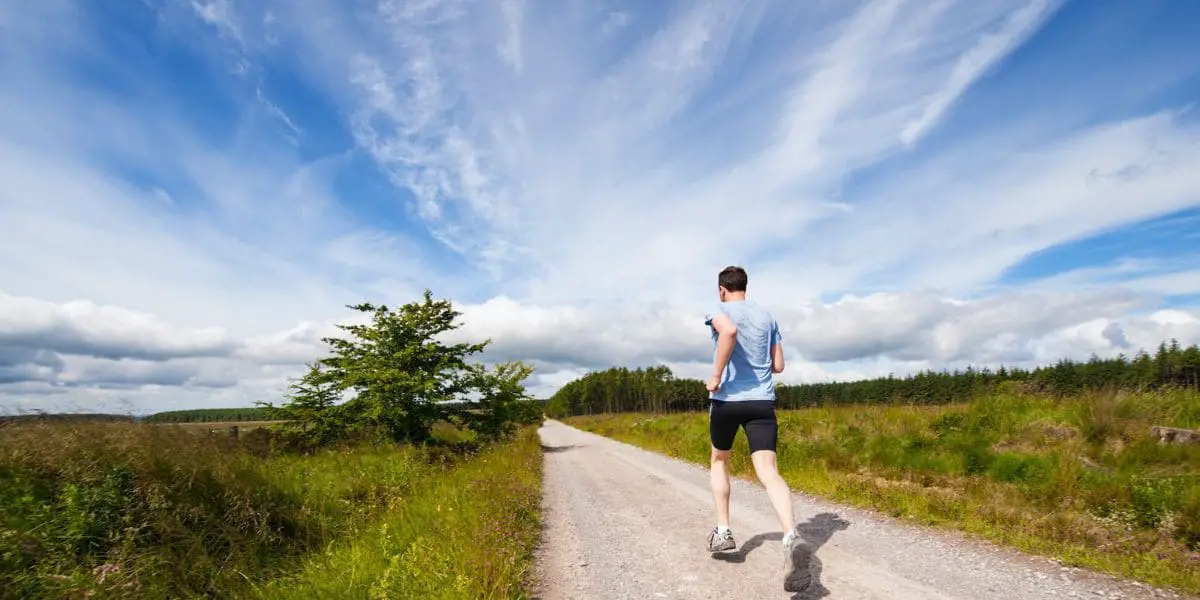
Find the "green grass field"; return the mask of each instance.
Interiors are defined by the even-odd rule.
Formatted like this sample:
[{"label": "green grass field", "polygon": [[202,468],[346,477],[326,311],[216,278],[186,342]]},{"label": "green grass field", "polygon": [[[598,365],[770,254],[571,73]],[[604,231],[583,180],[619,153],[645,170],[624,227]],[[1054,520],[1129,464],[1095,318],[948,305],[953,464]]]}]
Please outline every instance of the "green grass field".
[{"label": "green grass field", "polygon": [[[1095,394],[1068,400],[999,394],[966,404],[935,407],[895,406],[857,406],[781,411],[779,462],[784,477],[798,490],[925,524],[953,528],[1077,565],[1195,593],[1200,591],[1200,446],[1162,445],[1149,433],[1152,425],[1200,428],[1200,393],[1171,392],[1160,394]],[[704,465],[710,460],[706,412],[668,415],[627,414],[572,417],[565,421],[583,429]],[[736,475],[753,476],[744,435],[740,433],[731,466]]]},{"label": "green grass field", "polygon": [[538,534],[541,455],[535,429],[526,427],[517,439],[466,456],[445,446],[362,445],[304,455],[261,455],[232,447],[225,436],[208,434],[200,428],[123,423],[20,423],[0,427],[0,598],[413,598],[520,598]]}]

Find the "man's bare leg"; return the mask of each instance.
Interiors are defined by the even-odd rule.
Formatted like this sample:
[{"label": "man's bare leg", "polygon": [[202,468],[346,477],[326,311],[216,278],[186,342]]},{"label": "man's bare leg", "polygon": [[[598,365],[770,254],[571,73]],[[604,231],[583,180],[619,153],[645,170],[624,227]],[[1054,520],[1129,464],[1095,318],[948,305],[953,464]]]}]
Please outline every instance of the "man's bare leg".
[{"label": "man's bare leg", "polygon": [[785,556],[784,579],[784,587],[787,592],[801,592],[810,585],[811,579],[809,568],[810,553],[802,551],[797,552],[797,546],[802,540],[796,531],[790,491],[786,483],[778,473],[776,452],[763,450],[752,453],[752,459],[757,475],[767,491],[770,500],[776,511],[784,533],[783,542]]},{"label": "man's bare leg", "polygon": [[731,486],[728,471],[728,464],[729,452],[713,448],[711,455],[710,481],[714,499],[718,526],[729,527],[729,510]]},{"label": "man's bare leg", "polygon": [[719,552],[732,550],[736,548],[736,544],[729,526],[730,482],[728,472],[728,460],[729,452],[713,448],[711,456],[710,482],[712,489],[718,524],[709,534],[708,547],[710,552]]},{"label": "man's bare leg", "polygon": [[764,486],[780,521],[782,529],[785,535],[795,530],[791,493],[787,484],[778,473],[776,452],[764,450],[752,453],[751,458],[759,480]]}]

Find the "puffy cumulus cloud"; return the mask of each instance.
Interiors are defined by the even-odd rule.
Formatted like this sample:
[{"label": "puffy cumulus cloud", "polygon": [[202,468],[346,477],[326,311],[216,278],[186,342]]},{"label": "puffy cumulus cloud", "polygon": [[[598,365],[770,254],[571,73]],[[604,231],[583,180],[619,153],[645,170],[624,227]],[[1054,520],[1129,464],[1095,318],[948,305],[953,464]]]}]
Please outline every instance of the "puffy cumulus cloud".
[{"label": "puffy cumulus cloud", "polygon": [[[251,362],[264,365],[297,365],[309,362],[321,355],[326,348],[321,339],[332,336],[340,337],[344,334],[334,322],[314,322],[304,321],[291,328],[277,332],[249,338],[238,350],[236,355]],[[345,323],[357,322],[346,319]]]},{"label": "puffy cumulus cloud", "polygon": [[[1023,290],[970,299],[958,299],[933,292],[884,292],[795,306],[764,304],[775,313],[783,334],[789,367],[781,379],[793,383],[855,379],[954,366],[1039,365],[1065,357],[1083,359],[1094,353],[1105,357],[1151,349],[1172,336],[1185,344],[1200,343],[1200,312],[1180,309],[1155,309],[1155,298],[1124,289],[1103,290],[1058,292]],[[585,372],[617,365],[636,366],[667,364],[680,376],[702,377],[708,372],[712,346],[701,309],[632,302],[584,309],[568,305],[523,304],[504,297],[463,307],[463,326],[453,337],[460,339],[494,338],[486,356],[491,360],[530,359],[547,376],[537,382],[547,388]]]},{"label": "puffy cumulus cloud", "polygon": [[1115,348],[1120,348],[1127,351],[1141,349],[1151,350],[1163,341],[1173,338],[1184,344],[1200,343],[1200,310],[1164,309],[1156,311],[1144,318],[1122,320],[1105,323],[1094,321],[1090,321],[1083,326],[1081,332],[1091,340],[1099,343],[1097,336],[1107,341]]},{"label": "puffy cumulus cloud", "polygon": [[806,358],[820,362],[833,362],[882,356],[905,360],[928,360],[936,363],[987,362],[1026,362],[1037,358],[1031,341],[1088,321],[1115,319],[1144,304],[1148,299],[1126,292],[1114,291],[1097,293],[1052,293],[1018,292],[971,300],[957,300],[928,292],[878,293],[865,296],[848,296],[835,302],[798,309],[781,323],[784,335]]},{"label": "puffy cumulus cloud", "polygon": [[27,348],[64,354],[113,359],[132,358],[151,360],[168,360],[174,358],[228,356],[238,344],[220,327],[188,329],[169,326],[153,315],[113,306],[105,306],[82,300],[59,304],[33,298],[13,296],[0,291],[0,347]]},{"label": "puffy cumulus cloud", "polygon": [[146,383],[111,383],[103,385],[84,385],[74,386],[55,383],[31,382],[12,384],[0,384],[0,412],[9,414],[38,411],[91,412],[105,412],[125,414],[147,414],[161,411],[205,407],[251,407],[257,400],[277,401],[285,388],[284,380],[270,377],[260,378],[242,377],[234,387],[218,387]]},{"label": "puffy cumulus cloud", "polygon": [[83,403],[98,390],[122,390],[139,395],[147,389],[167,388],[211,390],[231,388],[254,378],[254,364],[242,365],[234,356],[243,344],[218,327],[192,328],[174,326],[152,314],[84,301],[58,303],[0,293],[0,394],[11,400],[64,396]]},{"label": "puffy cumulus cloud", "polygon": [[228,361],[190,359],[165,361],[125,360],[118,361],[83,357],[72,357],[66,361],[66,367],[58,376],[55,382],[60,385],[126,388],[139,388],[144,386],[193,387],[206,388],[227,388],[238,384],[236,367]]},{"label": "puffy cumulus cloud", "polygon": [[0,347],[0,384],[42,381],[51,381],[65,368],[65,363],[59,355],[49,351],[14,347]]},{"label": "puffy cumulus cloud", "polygon": [[19,383],[24,383],[32,381],[38,381],[53,377],[53,373],[49,373],[44,369],[31,364],[16,364],[14,365],[6,365],[0,366],[0,384]]},{"label": "puffy cumulus cloud", "polygon": [[[303,371],[292,365],[261,365],[246,361],[223,358],[176,359],[171,361],[111,360],[86,357],[63,357],[62,365],[52,370],[37,371],[27,363],[16,367],[0,365],[0,413],[36,410],[101,411],[138,414],[197,407],[226,407],[251,406],[258,401],[278,402],[287,391],[289,380]],[[14,377],[3,376],[16,372]]]},{"label": "puffy cumulus cloud", "polygon": [[527,392],[535,398],[548,398],[561,388],[568,383],[585,375],[589,370],[578,368],[548,371],[544,370],[536,371],[526,383]]},{"label": "puffy cumulus cloud", "polygon": [[[1170,336],[1186,344],[1200,343],[1200,310],[1157,309],[1151,297],[1122,290],[1022,291],[959,300],[932,292],[877,293],[797,306],[765,304],[776,316],[784,333],[787,369],[780,379],[787,383],[842,381],[948,367],[1044,364],[1062,357],[1112,356],[1152,349]],[[25,334],[20,345],[0,346],[0,392],[8,403],[94,403],[148,411],[176,408],[193,398],[207,405],[246,405],[258,400],[278,400],[286,391],[288,379],[302,373],[303,364],[327,353],[322,337],[342,335],[336,323],[361,322],[365,317],[355,314],[346,319],[303,323],[275,333],[222,344],[231,349],[218,356],[169,356],[167,349],[148,352],[116,352],[118,359],[92,352],[73,353],[52,327],[44,339]],[[481,358],[486,363],[522,359],[537,368],[527,387],[535,396],[546,397],[574,378],[618,364],[632,368],[664,363],[679,377],[703,378],[710,370],[711,340],[703,319],[705,307],[631,301],[587,306],[524,303],[502,296],[479,303],[455,303],[462,314],[457,329],[445,337],[446,342],[493,340]],[[144,314],[130,320],[125,310],[113,309],[96,313],[98,331],[114,331],[114,339],[155,339],[121,331],[122,326],[137,330],[144,321],[157,324],[151,331],[173,331],[172,327]],[[180,390],[178,399],[162,390]]]},{"label": "puffy cumulus cloud", "polygon": [[560,304],[546,305],[519,302],[501,295],[483,303],[462,306],[461,327],[447,339],[460,340],[493,339],[486,351],[488,360],[531,360],[550,365],[601,368],[617,364],[645,364],[659,362],[683,361],[704,350],[705,328],[702,315],[683,311],[664,303],[597,303],[586,306]]}]

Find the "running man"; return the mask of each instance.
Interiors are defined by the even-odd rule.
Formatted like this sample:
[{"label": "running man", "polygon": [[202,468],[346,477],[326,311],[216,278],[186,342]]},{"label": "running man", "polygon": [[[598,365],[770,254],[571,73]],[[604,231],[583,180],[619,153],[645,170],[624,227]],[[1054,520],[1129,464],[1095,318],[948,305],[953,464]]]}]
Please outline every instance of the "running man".
[{"label": "running man", "polygon": [[709,533],[708,546],[711,553],[733,550],[736,545],[729,523],[730,488],[728,457],[739,427],[745,430],[756,474],[765,488],[778,516],[784,534],[783,543],[785,558],[784,586],[787,592],[799,592],[807,586],[810,577],[795,560],[795,547],[799,539],[795,526],[789,487],[777,472],[776,447],[778,432],[775,411],[775,386],[773,375],[784,371],[784,360],[778,323],[768,311],[745,297],[748,281],[747,272],[740,267],[730,266],[720,272],[718,278],[720,303],[706,318],[714,344],[714,366],[706,387],[710,394],[711,484],[716,508],[717,526]]}]

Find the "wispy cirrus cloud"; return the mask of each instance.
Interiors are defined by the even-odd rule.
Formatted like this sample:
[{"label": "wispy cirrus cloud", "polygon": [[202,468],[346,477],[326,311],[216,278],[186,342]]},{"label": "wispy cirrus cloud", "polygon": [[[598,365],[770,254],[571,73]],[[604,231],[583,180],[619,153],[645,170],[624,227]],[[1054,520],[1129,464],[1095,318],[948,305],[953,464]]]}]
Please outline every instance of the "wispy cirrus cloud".
[{"label": "wispy cirrus cloud", "polygon": [[[731,229],[755,229],[758,235],[722,239],[720,253],[749,260],[856,204],[828,201],[847,175],[897,153],[935,123],[972,81],[1031,34],[1055,9],[1058,3],[939,4],[926,11],[903,11],[899,2],[866,3],[813,24],[773,3],[673,4],[659,30],[609,63],[584,57],[604,56],[602,39],[586,33],[595,20],[568,21],[579,33],[546,35],[543,44],[525,44],[521,77],[499,75],[495,54],[469,40],[489,40],[490,20],[469,17],[455,2],[383,5],[378,10],[392,33],[387,52],[370,53],[360,47],[322,48],[319,63],[338,63],[328,56],[343,50],[362,98],[347,100],[356,109],[359,141],[398,182],[417,197],[419,211],[442,240],[471,260],[517,270],[524,263],[532,279],[583,273],[596,256],[624,267],[619,277],[663,284],[698,276],[679,267],[669,248],[687,245],[699,264],[720,260],[710,248],[715,214]],[[786,78],[752,97],[757,115],[746,115],[727,103],[741,95],[736,86],[722,87],[735,74],[730,52],[739,58],[746,82],[758,85],[770,75]],[[573,279],[556,288],[586,296],[610,288],[613,282],[591,277],[592,282]],[[726,135],[744,143],[739,147],[719,146],[721,167],[694,153]],[[697,117],[724,107],[727,121],[704,131],[690,126]],[[744,57],[756,34],[776,43],[750,63]],[[525,15],[526,30],[541,32],[555,15]],[[771,37],[798,25],[805,34],[787,40]],[[601,240],[619,235],[638,242],[614,246]],[[649,249],[660,261],[634,260]],[[734,197],[742,210],[728,210]],[[670,219],[669,232],[657,226]]]},{"label": "wispy cirrus cloud", "polygon": [[[788,334],[789,381],[855,377],[981,362],[1035,363],[1060,357],[1127,352],[1169,335],[1200,342],[1189,259],[1199,253],[1180,227],[1149,233],[1142,224],[1198,209],[1200,133],[1193,110],[1200,67],[1182,59],[1200,48],[1178,25],[1197,15],[1185,5],[1107,5],[1037,0],[811,3],[781,1],[627,3],[426,0],[292,4],[275,1],[157,0],[108,12],[71,0],[22,7],[0,0],[0,66],[8,75],[0,103],[0,285],[9,301],[57,317],[20,321],[20,343],[0,344],[0,388],[23,403],[78,401],[158,407],[176,387],[189,402],[234,403],[281,394],[287,378],[315,355],[350,301],[411,301],[427,286],[464,307],[463,335],[494,338],[488,359],[525,358],[538,365],[534,391],[548,393],[584,369],[665,362],[685,374],[703,373],[709,343],[698,316],[712,296],[716,270],[743,263],[751,272],[751,295],[774,308]],[[1138,252],[1110,245],[1102,257],[1085,249],[1113,237],[1141,241]],[[1100,97],[1085,111],[1062,99]]]},{"label": "wispy cirrus cloud", "polygon": [[1022,43],[1044,23],[1062,3],[1058,0],[1031,1],[1007,16],[1003,26],[978,38],[974,45],[958,57],[950,74],[942,86],[925,106],[920,116],[907,122],[900,133],[900,139],[907,146],[912,146],[930,127],[934,126],[958,98],[980,77]]}]

